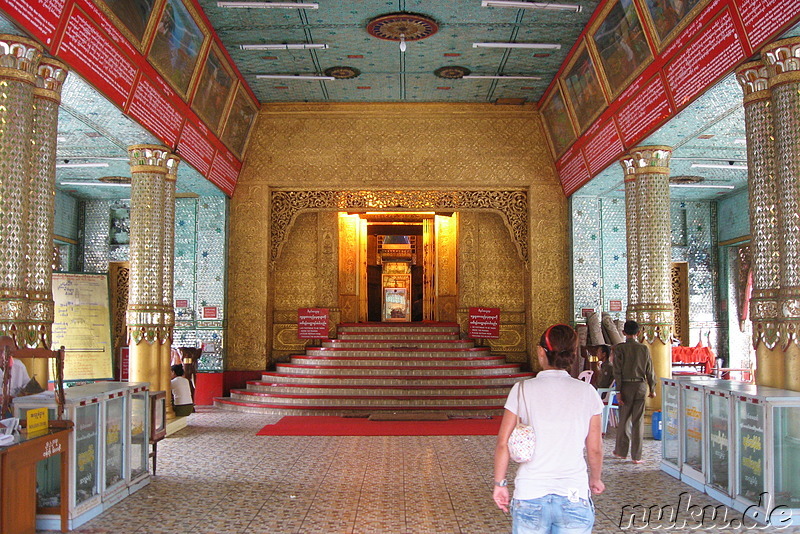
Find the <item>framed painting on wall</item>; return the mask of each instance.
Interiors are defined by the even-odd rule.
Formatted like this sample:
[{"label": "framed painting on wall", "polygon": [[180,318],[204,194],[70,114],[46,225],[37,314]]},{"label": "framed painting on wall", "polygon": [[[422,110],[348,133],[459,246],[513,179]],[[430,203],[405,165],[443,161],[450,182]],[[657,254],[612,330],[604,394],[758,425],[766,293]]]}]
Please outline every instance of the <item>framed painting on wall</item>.
[{"label": "framed painting on wall", "polygon": [[162,0],[95,0],[96,5],[104,12],[137,48],[141,49],[146,36],[154,23],[151,18],[154,9]]},{"label": "framed painting on wall", "polygon": [[646,8],[646,20],[652,30],[658,42],[659,51],[682,30],[708,2],[708,0],[642,0]]},{"label": "framed painting on wall", "polygon": [[591,41],[595,47],[610,94],[614,97],[623,91],[634,78],[652,61],[653,57],[640,18],[633,0],[617,0],[606,5],[600,17],[600,23],[591,33]]},{"label": "framed painting on wall", "polygon": [[258,110],[256,105],[250,98],[245,88],[240,83],[235,97],[227,117],[222,135],[222,140],[235,155],[241,159],[243,155],[252,125]]},{"label": "framed painting on wall", "polygon": [[581,133],[594,121],[607,105],[605,97],[592,59],[585,44],[583,42],[571,60],[562,79],[568,99]]},{"label": "framed painting on wall", "polygon": [[207,30],[198,22],[197,15],[180,0],[166,0],[153,35],[148,56],[148,60],[156,69],[176,90],[186,100],[192,80],[195,76],[197,64],[207,37]]},{"label": "framed painting on wall", "polygon": [[575,140],[576,136],[572,122],[565,104],[563,95],[560,86],[557,84],[542,106],[541,111],[554,155],[556,159],[561,156],[564,152]]},{"label": "framed painting on wall", "polygon": [[235,81],[234,77],[222,55],[216,45],[211,46],[199,78],[192,103],[192,108],[209,127],[213,132],[218,133],[223,115],[228,103]]}]

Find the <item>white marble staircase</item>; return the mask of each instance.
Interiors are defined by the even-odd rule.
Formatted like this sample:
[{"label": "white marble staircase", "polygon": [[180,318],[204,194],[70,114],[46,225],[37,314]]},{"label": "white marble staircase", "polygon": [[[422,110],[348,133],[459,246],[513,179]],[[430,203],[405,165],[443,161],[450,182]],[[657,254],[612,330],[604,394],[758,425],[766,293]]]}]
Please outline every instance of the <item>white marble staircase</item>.
[{"label": "white marble staircase", "polygon": [[309,347],[304,354],[292,356],[290,363],[278,363],[274,371],[264,373],[261,380],[248,382],[246,389],[231,390],[231,398],[215,398],[215,405],[224,409],[247,412],[294,415],[366,415],[374,413],[441,413],[468,416],[501,414],[508,391],[514,383],[532,375],[521,371],[518,364],[508,364],[502,356],[490,354],[488,347],[475,347],[473,340],[459,339],[459,326],[455,323],[359,323],[338,325],[337,338],[323,342],[321,347]]}]

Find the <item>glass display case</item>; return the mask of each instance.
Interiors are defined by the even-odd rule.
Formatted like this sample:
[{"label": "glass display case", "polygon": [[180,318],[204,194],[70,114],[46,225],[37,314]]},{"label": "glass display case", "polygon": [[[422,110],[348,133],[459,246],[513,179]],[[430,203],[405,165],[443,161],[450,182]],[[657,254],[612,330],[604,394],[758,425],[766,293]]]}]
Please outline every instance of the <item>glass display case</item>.
[{"label": "glass display case", "polygon": [[682,464],[681,469],[681,480],[701,491],[704,490],[704,477],[703,473],[704,461],[704,445],[705,437],[703,421],[704,417],[704,388],[696,382],[681,383],[680,396],[681,416],[682,420],[681,451]]},{"label": "glass display case", "polygon": [[676,478],[680,477],[681,458],[680,451],[680,424],[681,420],[679,408],[680,390],[679,381],[672,379],[662,378],[662,423],[663,427],[662,438],[662,450],[661,469]]},{"label": "glass display case", "polygon": [[[137,489],[148,483],[147,456],[149,404],[148,383],[98,382],[66,389],[64,418],[74,422],[68,462],[69,483],[68,524],[72,530],[91,519]],[[54,530],[60,528],[60,517],[49,512],[60,505],[60,477],[58,464],[52,458],[40,462],[37,468],[38,505],[37,516],[37,529]],[[15,417],[25,418],[29,409],[48,407],[51,418],[55,418],[56,404],[53,392],[44,392],[40,394],[16,398],[13,405]]]},{"label": "glass display case", "polygon": [[733,433],[734,408],[732,403],[735,392],[742,392],[755,388],[750,383],[723,380],[710,385],[704,386],[706,403],[705,420],[706,433],[708,438],[705,442],[707,464],[705,469],[706,493],[728,506],[732,506],[733,484],[733,470],[734,454]]},{"label": "glass display case", "polygon": [[149,427],[150,407],[149,409],[150,395],[148,389],[143,389],[131,393],[130,400],[131,405],[130,416],[130,452],[129,456],[130,484],[135,485],[144,478],[149,477],[148,469]]},{"label": "glass display case", "polygon": [[734,409],[734,427],[732,444],[735,450],[734,476],[735,484],[733,507],[758,521],[775,527],[800,526],[800,483],[798,476],[800,465],[800,392],[758,386],[745,391],[736,391],[732,393]]}]

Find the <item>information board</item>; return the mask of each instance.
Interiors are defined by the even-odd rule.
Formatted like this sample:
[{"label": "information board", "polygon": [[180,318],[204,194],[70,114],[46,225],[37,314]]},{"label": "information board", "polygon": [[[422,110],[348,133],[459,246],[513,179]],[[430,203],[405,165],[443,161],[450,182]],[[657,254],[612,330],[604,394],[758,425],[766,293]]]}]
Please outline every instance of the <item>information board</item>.
[{"label": "information board", "polygon": [[298,338],[303,339],[323,339],[328,338],[328,308],[300,308],[298,311]]},{"label": "information board", "polygon": [[64,381],[106,379],[114,379],[112,352],[108,279],[106,274],[74,273],[53,273],[52,282],[55,308],[53,328],[53,347],[65,346]]},{"label": "information board", "polygon": [[469,307],[469,321],[468,334],[470,338],[483,339],[498,339],[500,336],[500,308]]}]

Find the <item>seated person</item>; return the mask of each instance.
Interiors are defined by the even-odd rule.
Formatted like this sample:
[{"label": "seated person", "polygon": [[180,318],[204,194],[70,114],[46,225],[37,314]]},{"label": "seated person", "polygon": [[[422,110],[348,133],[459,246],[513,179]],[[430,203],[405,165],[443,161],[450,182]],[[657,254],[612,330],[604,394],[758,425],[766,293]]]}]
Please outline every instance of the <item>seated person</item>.
[{"label": "seated person", "polygon": [[[19,359],[11,358],[10,379],[9,387],[10,391],[10,395],[12,398],[20,395],[23,391],[30,380],[30,378],[26,366]],[[0,371],[0,384],[2,384],[4,374],[1,368]]]},{"label": "seated person", "polygon": [[611,350],[609,346],[604,344],[597,347],[597,355],[601,363],[600,366],[599,375],[597,383],[597,388],[610,388],[614,380],[613,367],[613,360],[611,354]]},{"label": "seated person", "polygon": [[171,387],[173,398],[173,406],[176,416],[182,417],[190,415],[193,411],[193,402],[189,382],[184,376],[183,366],[179,364],[171,365],[172,376],[171,383]]}]

